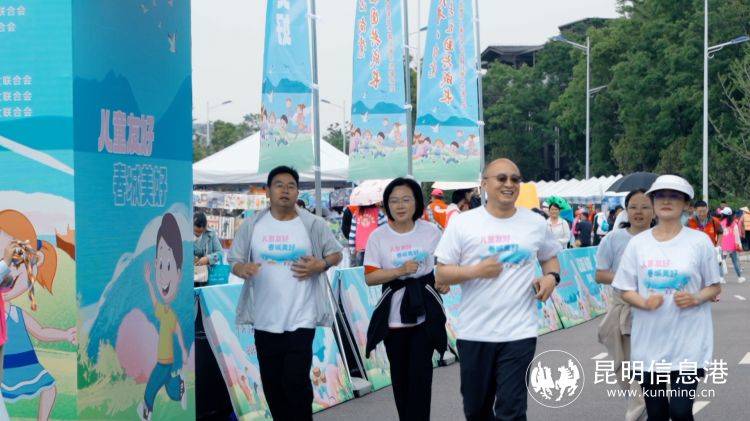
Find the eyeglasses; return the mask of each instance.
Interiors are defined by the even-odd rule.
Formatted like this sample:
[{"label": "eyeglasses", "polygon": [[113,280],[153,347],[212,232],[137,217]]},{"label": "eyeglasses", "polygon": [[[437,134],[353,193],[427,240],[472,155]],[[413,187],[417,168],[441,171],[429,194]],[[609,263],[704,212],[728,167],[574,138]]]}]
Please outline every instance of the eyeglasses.
[{"label": "eyeglasses", "polygon": [[297,190],[298,186],[295,184],[274,183],[273,186],[275,189],[290,190]]},{"label": "eyeglasses", "polygon": [[409,205],[415,202],[415,198],[408,196],[407,197],[399,198],[389,198],[388,203],[388,204],[393,206],[396,205],[403,203],[405,205]]},{"label": "eyeglasses", "polygon": [[661,190],[660,191],[656,191],[653,195],[655,199],[668,200],[684,200],[684,194],[679,192],[671,191],[665,191]]},{"label": "eyeglasses", "polygon": [[523,180],[521,176],[516,174],[509,175],[502,173],[492,176],[485,176],[484,179],[494,178],[500,183],[505,184],[510,178],[511,184],[519,185]]}]

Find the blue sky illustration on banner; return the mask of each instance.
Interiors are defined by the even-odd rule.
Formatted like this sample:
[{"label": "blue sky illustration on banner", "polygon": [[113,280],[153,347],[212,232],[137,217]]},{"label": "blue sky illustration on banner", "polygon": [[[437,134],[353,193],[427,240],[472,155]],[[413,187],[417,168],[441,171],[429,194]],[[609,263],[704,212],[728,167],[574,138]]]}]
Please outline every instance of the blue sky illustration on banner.
[{"label": "blue sky illustration on banner", "polygon": [[268,1],[266,19],[263,87],[262,85],[260,171],[266,172],[279,165],[290,165],[301,171],[309,171],[313,165],[312,78],[310,39],[309,6],[308,0],[279,0]]},{"label": "blue sky illustration on banner", "polygon": [[349,141],[350,161],[349,178],[355,180],[396,177],[407,173],[407,143],[408,139],[405,104],[406,100],[404,69],[403,0],[357,0],[355,20],[353,57],[352,122]]},{"label": "blue sky illustration on banner", "polygon": [[433,0],[431,4],[426,44],[423,58],[413,152],[413,167],[415,177],[422,181],[473,181],[478,179],[480,142],[478,119],[478,91],[476,41],[474,27],[474,0]]}]

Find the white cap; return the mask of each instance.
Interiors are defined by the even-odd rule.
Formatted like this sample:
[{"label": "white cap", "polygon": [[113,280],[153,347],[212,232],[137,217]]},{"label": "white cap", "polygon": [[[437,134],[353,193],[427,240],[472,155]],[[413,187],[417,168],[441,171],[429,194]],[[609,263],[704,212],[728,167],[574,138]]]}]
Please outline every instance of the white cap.
[{"label": "white cap", "polygon": [[730,207],[726,207],[722,209],[721,214],[727,216],[732,215],[733,212],[731,208]]},{"label": "white cap", "polygon": [[694,192],[693,188],[688,181],[681,177],[674,175],[662,175],[656,179],[647,193],[649,195],[659,190],[672,190],[684,193],[692,200],[694,197]]}]

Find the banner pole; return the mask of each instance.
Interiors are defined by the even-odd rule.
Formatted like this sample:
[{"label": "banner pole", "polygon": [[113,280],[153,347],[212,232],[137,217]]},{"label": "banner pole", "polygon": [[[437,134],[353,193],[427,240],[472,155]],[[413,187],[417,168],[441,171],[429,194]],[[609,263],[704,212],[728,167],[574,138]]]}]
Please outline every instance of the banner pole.
[{"label": "banner pole", "polygon": [[[413,111],[411,103],[411,82],[410,53],[408,15],[408,5],[405,0],[402,0],[402,30],[404,41],[404,55],[403,64],[404,66],[406,110],[407,144],[407,175],[413,176],[413,162],[412,158],[413,138],[413,134],[412,115]],[[419,49],[419,44],[416,48]]]},{"label": "banner pole", "polygon": [[[478,104],[478,120],[480,143],[480,171],[479,178],[481,183],[482,173],[486,164],[485,159],[485,141],[483,111],[482,75],[480,36],[479,4],[478,0],[474,0],[474,31],[475,37],[476,59],[477,82],[478,96],[477,94]],[[486,203],[486,199],[482,188],[480,188],[482,200],[482,204]]]},{"label": "banner pole", "polygon": [[310,28],[312,75],[312,89],[314,140],[314,164],[313,168],[315,176],[315,187],[316,215],[322,218],[322,191],[321,168],[321,154],[320,121],[319,110],[320,106],[319,101],[318,71],[317,52],[317,44],[316,15],[315,0],[309,0],[310,14]]}]

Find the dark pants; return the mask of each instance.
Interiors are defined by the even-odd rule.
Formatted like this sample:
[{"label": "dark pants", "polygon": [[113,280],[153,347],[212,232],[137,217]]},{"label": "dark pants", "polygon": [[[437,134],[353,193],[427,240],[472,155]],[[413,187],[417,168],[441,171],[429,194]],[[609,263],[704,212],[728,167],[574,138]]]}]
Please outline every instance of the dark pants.
[{"label": "dark pants", "polygon": [[750,231],[745,231],[745,235],[743,239],[742,240],[743,246],[743,250],[745,251],[749,251],[750,249]]},{"label": "dark pants", "polygon": [[312,420],[313,391],[310,376],[312,361],[312,346],[315,329],[299,329],[292,332],[286,332],[279,334],[255,330],[255,341],[263,390],[271,413],[275,420]]},{"label": "dark pants", "polygon": [[457,343],[460,360],[461,392],[463,397],[464,413],[468,421],[479,420],[526,420],[527,400],[526,375],[528,367],[534,357],[536,345],[536,337],[516,341],[497,343],[468,341],[459,339]]},{"label": "dark pants", "polygon": [[387,356],[390,363],[391,377],[394,397],[400,420],[418,421],[423,420],[427,421],[430,417],[431,391],[433,372],[432,360],[433,350],[430,344],[426,328],[422,324],[414,327],[390,329],[384,340]]},{"label": "dark pants", "polygon": [[[656,383],[656,377],[651,378],[651,373],[647,372],[643,372],[643,387],[648,419],[648,421],[690,421],[694,420],[692,412],[695,393],[698,385],[698,378],[704,376],[704,369],[698,369],[698,376],[680,375],[679,371],[672,371],[670,374],[670,379],[669,383],[672,393],[668,399],[667,395],[667,382]],[[686,384],[689,380],[693,384]]]}]

